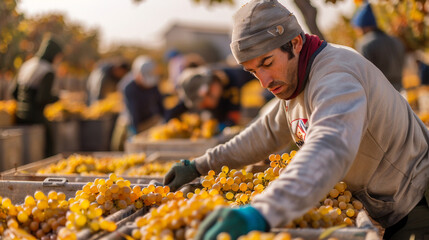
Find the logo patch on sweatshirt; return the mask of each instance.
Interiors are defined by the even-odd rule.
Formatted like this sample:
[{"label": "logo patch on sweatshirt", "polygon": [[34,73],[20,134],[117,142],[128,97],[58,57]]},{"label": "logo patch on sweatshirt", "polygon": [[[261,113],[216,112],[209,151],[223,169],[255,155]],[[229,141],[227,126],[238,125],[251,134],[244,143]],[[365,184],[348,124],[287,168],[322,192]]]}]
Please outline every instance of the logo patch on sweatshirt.
[{"label": "logo patch on sweatshirt", "polygon": [[291,128],[294,132],[294,134],[297,146],[301,147],[304,144],[307,132],[308,124],[308,119],[296,119],[291,122]]}]

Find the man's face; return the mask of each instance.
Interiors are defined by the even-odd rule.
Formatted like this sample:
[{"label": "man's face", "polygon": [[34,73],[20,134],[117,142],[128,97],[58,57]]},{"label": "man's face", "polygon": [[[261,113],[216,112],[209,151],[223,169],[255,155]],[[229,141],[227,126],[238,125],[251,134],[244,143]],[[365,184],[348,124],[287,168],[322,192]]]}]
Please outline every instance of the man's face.
[{"label": "man's face", "polygon": [[295,38],[292,42],[293,46],[292,50],[295,56],[289,60],[289,53],[283,51],[279,48],[273,50],[265,54],[245,62],[242,64],[245,70],[251,72],[259,80],[262,87],[266,88],[270,91],[277,97],[281,99],[287,99],[293,94],[297,87],[298,81],[298,59],[299,53],[302,47],[302,40],[299,35],[299,39]]},{"label": "man's face", "polygon": [[203,98],[198,107],[200,109],[213,109],[217,107],[223,91],[222,86],[219,82],[214,82],[210,85],[209,89]]}]

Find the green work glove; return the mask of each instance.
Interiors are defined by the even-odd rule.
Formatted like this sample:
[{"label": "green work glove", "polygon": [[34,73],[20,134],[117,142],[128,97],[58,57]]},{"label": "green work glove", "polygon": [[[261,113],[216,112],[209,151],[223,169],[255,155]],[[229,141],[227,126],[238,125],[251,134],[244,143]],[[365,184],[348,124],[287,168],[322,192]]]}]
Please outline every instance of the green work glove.
[{"label": "green work glove", "polygon": [[216,240],[218,234],[224,232],[228,233],[231,237],[231,239],[237,239],[239,236],[244,235],[251,231],[255,230],[262,231],[268,231],[270,227],[264,217],[260,214],[258,210],[249,205],[243,207],[234,209],[235,208],[221,208],[211,213],[201,224],[198,230],[195,240]]},{"label": "green work glove", "polygon": [[171,191],[175,191],[179,188],[185,184],[190,182],[201,175],[197,170],[195,164],[195,162],[184,159],[186,160],[182,160],[178,163],[175,163],[169,171],[165,176],[164,179],[164,185],[165,185],[169,186]]}]

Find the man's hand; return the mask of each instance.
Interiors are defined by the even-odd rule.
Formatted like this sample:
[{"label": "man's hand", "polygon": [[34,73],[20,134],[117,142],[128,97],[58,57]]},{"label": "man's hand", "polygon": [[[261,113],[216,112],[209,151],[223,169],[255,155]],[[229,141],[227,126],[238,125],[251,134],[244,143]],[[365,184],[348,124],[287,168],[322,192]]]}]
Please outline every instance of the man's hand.
[{"label": "man's hand", "polygon": [[192,162],[188,160],[182,160],[178,163],[175,163],[166,175],[165,174],[164,181],[164,185],[165,185],[169,186],[171,191],[175,191],[179,188],[185,184],[190,182],[201,175],[197,170],[194,162],[192,160]]},{"label": "man's hand", "polygon": [[237,239],[239,236],[244,235],[251,231],[255,230],[262,231],[269,231],[269,226],[267,222],[263,216],[259,212],[259,211],[249,205],[244,207],[234,209],[232,208],[221,208],[216,210],[207,217],[201,224],[198,230],[195,240],[216,240],[218,234],[224,232],[228,233],[231,237],[231,239]]}]

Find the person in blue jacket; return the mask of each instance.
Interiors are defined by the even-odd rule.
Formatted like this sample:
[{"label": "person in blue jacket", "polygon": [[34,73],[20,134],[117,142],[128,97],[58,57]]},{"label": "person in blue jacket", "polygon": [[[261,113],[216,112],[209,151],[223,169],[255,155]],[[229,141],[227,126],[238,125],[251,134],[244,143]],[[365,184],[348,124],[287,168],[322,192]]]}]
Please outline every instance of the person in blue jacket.
[{"label": "person in blue jacket", "polygon": [[123,94],[127,112],[129,116],[129,134],[134,135],[151,127],[156,120],[161,120],[164,114],[163,98],[158,88],[159,77],[156,71],[156,64],[150,57],[142,55],[136,58],[133,63],[131,72],[124,78],[129,78],[129,80],[124,86]]},{"label": "person in blue jacket", "polygon": [[377,25],[376,19],[372,10],[370,3],[366,2],[358,11],[352,19],[352,24],[361,35],[356,44],[356,50],[362,54],[366,58],[370,61],[378,68],[379,68],[395,88],[399,92],[403,90],[402,77],[405,60],[405,46],[399,39],[386,33],[380,29]]}]

